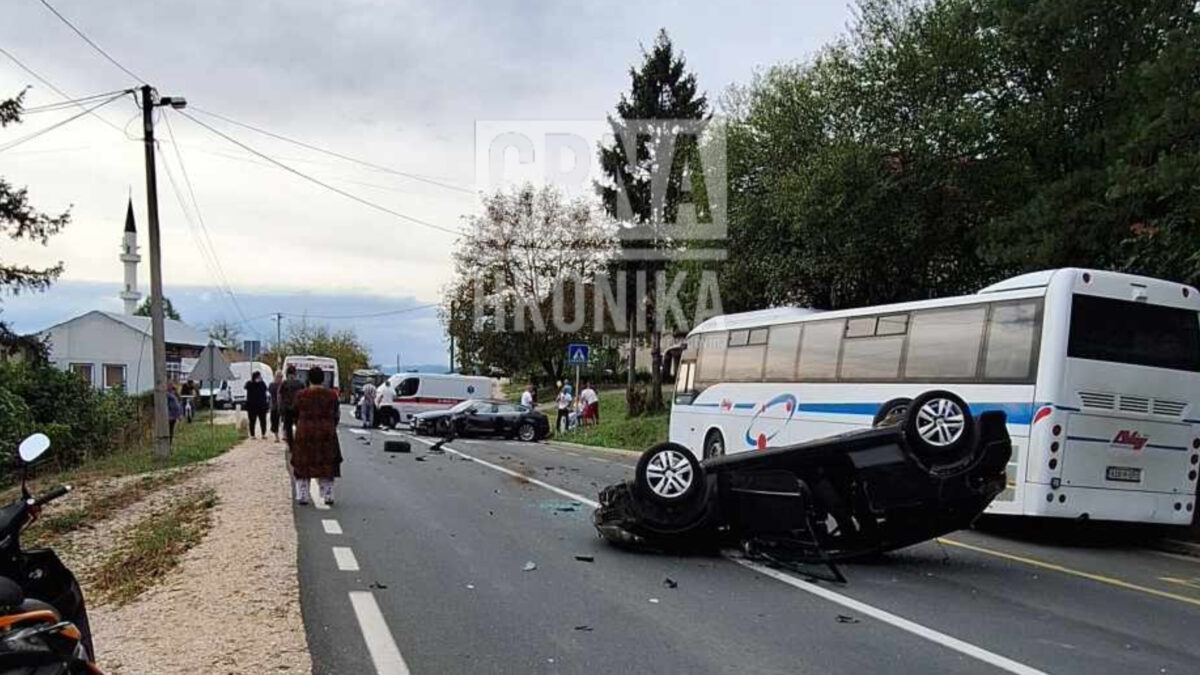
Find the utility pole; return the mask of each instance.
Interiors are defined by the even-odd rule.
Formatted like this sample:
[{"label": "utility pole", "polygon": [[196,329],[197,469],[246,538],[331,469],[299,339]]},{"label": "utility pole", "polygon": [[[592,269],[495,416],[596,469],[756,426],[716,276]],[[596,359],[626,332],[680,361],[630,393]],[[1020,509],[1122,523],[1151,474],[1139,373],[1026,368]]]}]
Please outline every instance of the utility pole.
[{"label": "utility pole", "polygon": [[156,100],[157,92],[148,84],[140,87],[143,118],[147,203],[149,226],[150,297],[154,390],[153,394],[154,410],[154,450],[156,458],[165,459],[170,455],[170,445],[166,388],[167,381],[165,343],[164,313],[161,270],[161,244],[157,202],[155,151],[153,112],[155,106],[166,105],[178,109],[186,107],[186,101],[178,97],[166,97]]},{"label": "utility pole", "polygon": [[276,313],[275,318],[277,326],[277,339],[275,347],[276,354],[278,358],[278,362],[276,365],[276,369],[282,368],[283,358],[282,350],[281,329],[282,313]]}]

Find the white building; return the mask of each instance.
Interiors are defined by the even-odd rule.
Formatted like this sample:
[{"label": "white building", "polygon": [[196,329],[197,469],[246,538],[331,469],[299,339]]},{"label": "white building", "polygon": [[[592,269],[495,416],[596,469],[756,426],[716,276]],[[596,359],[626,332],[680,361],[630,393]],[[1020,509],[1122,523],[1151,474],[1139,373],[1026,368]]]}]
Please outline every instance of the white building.
[{"label": "white building", "polygon": [[[131,201],[126,216],[120,259],[124,267],[124,285],[119,297],[124,301],[125,314],[101,311],[92,311],[47,328],[38,334],[38,338],[49,338],[50,360],[60,369],[73,371],[96,388],[120,387],[131,393],[142,393],[153,389],[153,355],[150,317],[133,316],[141,295],[137,290],[137,266],[140,261]],[[178,381],[182,373],[187,373],[209,340],[206,335],[179,321],[164,319],[168,379]]]},{"label": "white building", "polygon": [[[73,371],[97,388],[122,387],[131,394],[153,390],[153,355],[149,317],[133,316],[101,311],[92,311],[41,331],[39,337],[48,337],[50,345],[50,360],[61,369]],[[207,336],[182,322],[164,319],[168,378],[178,382],[181,373],[189,372],[193,363],[209,340]]]}]

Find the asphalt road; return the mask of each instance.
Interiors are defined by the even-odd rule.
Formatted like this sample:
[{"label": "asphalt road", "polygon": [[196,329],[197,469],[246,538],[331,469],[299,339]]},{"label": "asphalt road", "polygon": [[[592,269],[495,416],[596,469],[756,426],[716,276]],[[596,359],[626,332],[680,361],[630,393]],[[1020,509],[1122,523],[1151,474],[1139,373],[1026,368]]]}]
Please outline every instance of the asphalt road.
[{"label": "asphalt road", "polygon": [[302,605],[315,673],[825,673],[1200,673],[1200,561],[1113,542],[1110,536],[1074,537],[1072,531],[1039,524],[960,533],[862,563],[843,565],[848,584],[813,581],[802,571],[777,572],[728,557],[680,557],[622,552],[598,539],[590,523],[590,505],[600,487],[631,475],[633,460],[628,454],[498,440],[457,440],[446,454],[433,455],[418,441],[409,455],[382,452],[388,432],[365,433],[348,424],[341,429],[345,465],[332,508],[297,507]]}]

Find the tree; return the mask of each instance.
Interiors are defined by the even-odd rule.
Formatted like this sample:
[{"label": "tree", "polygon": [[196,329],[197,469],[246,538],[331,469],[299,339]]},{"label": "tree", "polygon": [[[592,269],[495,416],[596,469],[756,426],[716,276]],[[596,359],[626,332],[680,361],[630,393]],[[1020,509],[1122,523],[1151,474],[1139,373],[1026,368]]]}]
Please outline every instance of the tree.
[{"label": "tree", "polygon": [[456,278],[445,291],[441,316],[455,342],[460,372],[502,372],[514,375],[540,371],[552,381],[563,378],[567,344],[586,339],[596,326],[591,285],[595,274],[603,270],[611,254],[613,244],[609,225],[584,199],[569,200],[552,185],[538,189],[529,184],[506,191],[501,190],[485,198],[482,211],[468,219],[468,233],[458,240],[454,254]]},{"label": "tree", "polygon": [[[631,414],[637,413],[633,405],[636,362],[635,338],[638,313],[646,306],[650,324],[652,384],[648,406],[652,412],[663,409],[661,335],[664,327],[658,324],[653,306],[658,273],[667,270],[666,250],[674,245],[669,226],[676,222],[681,198],[690,186],[686,173],[689,158],[695,157],[697,139],[682,132],[675,121],[708,119],[707,97],[699,92],[695,75],[687,71],[684,56],[676,54],[668,33],[663,28],[649,51],[643,50],[642,64],[629,70],[631,82],[629,94],[623,93],[608,121],[615,135],[612,145],[600,147],[599,158],[608,182],[595,185],[606,211],[621,224],[621,254],[613,268],[624,271],[629,285],[626,297],[634,300],[625,306],[628,328],[627,398]],[[644,287],[638,289],[638,275],[645,277]]]},{"label": "tree", "polygon": [[[179,314],[174,308],[170,299],[164,296],[163,301],[163,312],[164,318],[178,321],[182,319]],[[138,307],[133,315],[147,317],[151,316],[151,300],[148,296]]]},{"label": "tree", "polygon": [[334,330],[325,324],[314,324],[302,319],[301,323],[289,322],[282,344],[272,346],[271,350],[259,356],[260,360],[278,369],[287,355],[313,355],[330,357],[337,361],[339,372],[339,387],[344,392],[350,391],[350,381],[354,370],[366,368],[370,358],[369,351],[352,329]]},{"label": "tree", "polygon": [[[224,347],[236,348],[240,346],[242,341],[242,334],[238,324],[221,319],[212,322],[208,327],[208,337]],[[170,307],[169,302],[164,303],[164,308]]]},{"label": "tree", "polygon": [[[27,189],[15,187],[0,176],[0,232],[15,240],[37,241],[46,246],[50,237],[56,234],[71,221],[69,210],[56,216],[49,216],[34,209],[28,202]],[[15,294],[24,291],[43,291],[64,271],[62,262],[48,268],[36,269],[26,265],[8,264],[0,261],[0,291]],[[24,95],[23,91],[13,98],[0,101],[0,129],[19,122]]]}]

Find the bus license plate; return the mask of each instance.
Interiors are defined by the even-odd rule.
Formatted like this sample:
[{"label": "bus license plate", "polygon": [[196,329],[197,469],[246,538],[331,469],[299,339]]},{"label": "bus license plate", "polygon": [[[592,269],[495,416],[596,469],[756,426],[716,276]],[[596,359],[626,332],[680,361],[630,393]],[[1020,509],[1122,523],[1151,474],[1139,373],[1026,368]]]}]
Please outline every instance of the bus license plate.
[{"label": "bus license plate", "polygon": [[1141,478],[1141,469],[1132,467],[1108,466],[1106,470],[1106,479],[1111,481],[1130,482],[1140,482]]}]

